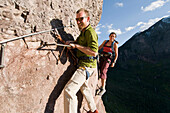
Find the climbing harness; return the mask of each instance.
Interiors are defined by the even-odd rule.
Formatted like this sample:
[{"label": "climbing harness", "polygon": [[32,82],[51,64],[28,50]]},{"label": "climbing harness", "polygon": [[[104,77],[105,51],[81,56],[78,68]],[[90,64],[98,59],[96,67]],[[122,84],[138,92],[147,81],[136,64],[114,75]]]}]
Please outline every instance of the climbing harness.
[{"label": "climbing harness", "polygon": [[[85,56],[82,56],[77,59],[79,60],[94,60],[98,58],[98,56],[94,57],[93,56],[89,57]],[[87,71],[86,67],[78,66],[79,69],[82,69],[86,71],[86,80],[90,77],[90,73]]]},{"label": "climbing harness", "polygon": [[[104,46],[110,41],[108,40],[106,40],[103,47],[97,52],[100,54],[104,51],[103,50]],[[114,46],[113,48],[115,41],[116,40],[114,40],[111,45],[112,51],[111,55],[112,54],[114,53]],[[109,52],[109,54],[110,54],[110,53]]]},{"label": "climbing harness", "polygon": [[93,56],[89,57],[85,56],[82,56],[77,59],[82,60],[93,60],[98,58],[98,56],[94,57]]},{"label": "climbing harness", "polygon": [[90,76],[90,74],[85,67],[81,66],[79,66],[78,69],[81,69],[86,71],[86,81]]},{"label": "climbing harness", "polygon": [[101,58],[101,57],[105,59],[109,58],[112,59],[114,58],[112,57],[116,55],[115,54],[114,47],[113,47],[115,42],[117,41],[114,40],[111,45],[112,51],[113,52],[103,52],[104,45],[105,46],[108,42],[110,40],[106,40],[103,47],[98,51],[99,55],[99,58]]}]

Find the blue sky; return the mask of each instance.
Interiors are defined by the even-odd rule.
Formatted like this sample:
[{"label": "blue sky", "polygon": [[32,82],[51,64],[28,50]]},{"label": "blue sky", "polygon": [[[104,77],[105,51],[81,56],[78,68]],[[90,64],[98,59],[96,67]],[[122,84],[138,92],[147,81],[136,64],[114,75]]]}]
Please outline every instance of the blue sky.
[{"label": "blue sky", "polygon": [[96,31],[99,37],[99,44],[100,44],[105,40],[109,39],[109,33],[113,31],[114,33],[115,31],[117,35],[117,39],[116,39],[119,43],[119,47],[123,44],[136,33],[145,30],[164,17],[170,16],[170,0],[103,0],[103,10],[100,22],[99,23],[96,28]]}]

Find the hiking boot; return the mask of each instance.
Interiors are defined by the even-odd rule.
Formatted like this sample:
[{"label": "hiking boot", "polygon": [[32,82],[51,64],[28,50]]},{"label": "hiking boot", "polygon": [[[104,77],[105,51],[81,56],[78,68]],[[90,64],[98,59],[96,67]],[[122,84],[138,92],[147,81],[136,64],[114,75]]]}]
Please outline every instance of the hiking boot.
[{"label": "hiking boot", "polygon": [[99,113],[98,110],[93,111],[95,112],[88,111],[87,113]]},{"label": "hiking boot", "polygon": [[99,88],[98,90],[97,88],[95,95],[99,95],[98,94],[101,90],[101,88]]},{"label": "hiking boot", "polygon": [[107,91],[105,89],[100,89],[100,92],[97,94],[101,96]]}]

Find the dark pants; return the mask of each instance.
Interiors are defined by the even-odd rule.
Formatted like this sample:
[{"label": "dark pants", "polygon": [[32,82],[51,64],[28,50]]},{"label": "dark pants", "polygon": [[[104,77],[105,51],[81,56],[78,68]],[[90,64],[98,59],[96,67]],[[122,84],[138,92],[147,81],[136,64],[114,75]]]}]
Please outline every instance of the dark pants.
[{"label": "dark pants", "polygon": [[107,57],[103,56],[105,57],[100,57],[99,62],[100,74],[100,78],[105,79],[107,78],[107,73],[109,66],[111,62],[111,61],[110,57]]}]

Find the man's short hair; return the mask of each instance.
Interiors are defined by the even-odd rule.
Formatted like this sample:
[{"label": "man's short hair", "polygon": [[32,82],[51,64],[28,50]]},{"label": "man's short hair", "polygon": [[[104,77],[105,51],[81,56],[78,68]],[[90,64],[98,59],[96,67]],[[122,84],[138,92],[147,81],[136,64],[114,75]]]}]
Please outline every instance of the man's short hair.
[{"label": "man's short hair", "polygon": [[85,12],[86,16],[88,16],[89,18],[90,14],[89,16],[89,11],[85,10],[87,9],[81,8],[75,13],[77,14],[82,11]]}]

